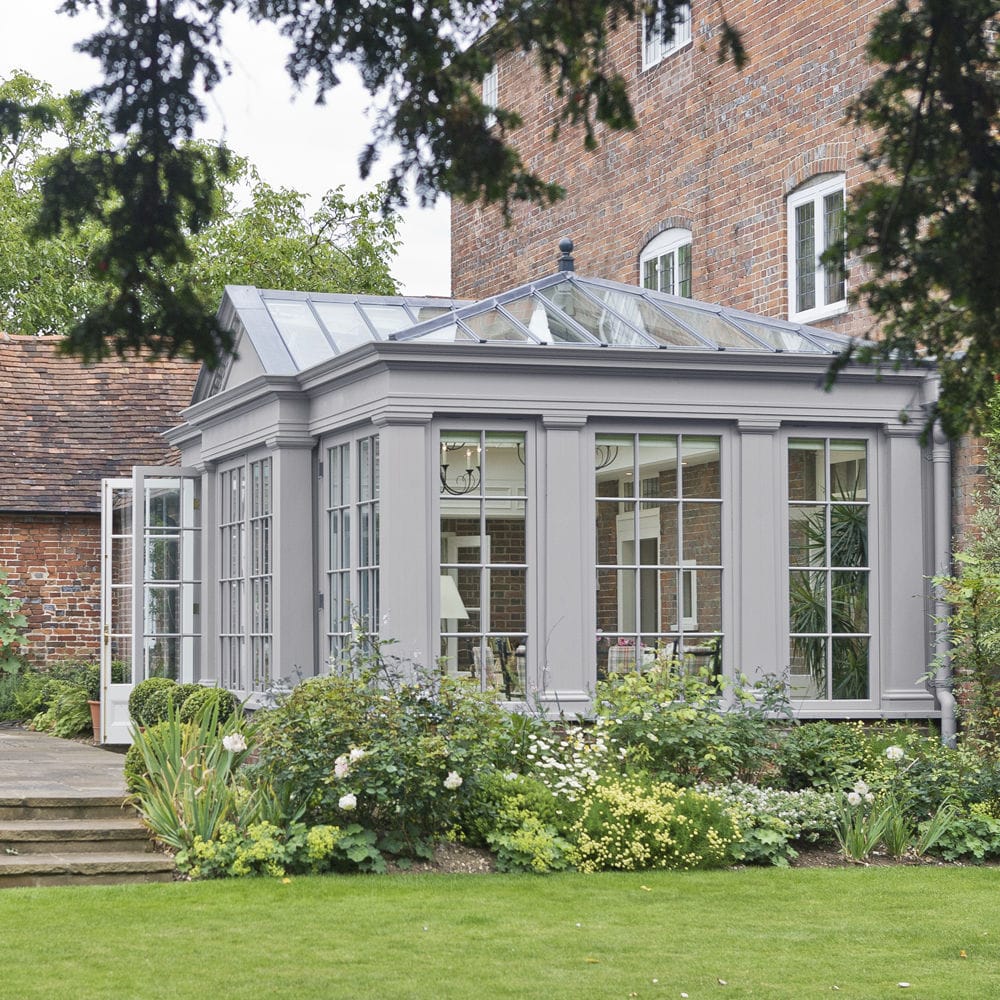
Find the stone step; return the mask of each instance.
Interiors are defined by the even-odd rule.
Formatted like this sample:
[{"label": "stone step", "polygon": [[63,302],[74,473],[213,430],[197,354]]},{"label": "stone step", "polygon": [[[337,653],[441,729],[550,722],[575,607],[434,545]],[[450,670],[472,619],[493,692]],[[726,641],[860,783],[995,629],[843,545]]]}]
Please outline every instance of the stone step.
[{"label": "stone step", "polygon": [[54,819],[0,820],[0,855],[17,856],[51,852],[56,849],[61,853],[112,852],[138,853],[153,851],[148,831],[136,817],[123,814],[114,819]]},{"label": "stone step", "polygon": [[0,797],[0,822],[11,820],[18,821],[32,819],[113,819],[134,814],[131,809],[125,807],[125,798],[121,796],[33,796],[29,797]]},{"label": "stone step", "polygon": [[79,884],[118,884],[134,882],[167,882],[173,880],[175,868],[172,859],[160,854],[87,853],[55,852],[46,854],[35,854],[23,857],[0,854],[0,888]]}]

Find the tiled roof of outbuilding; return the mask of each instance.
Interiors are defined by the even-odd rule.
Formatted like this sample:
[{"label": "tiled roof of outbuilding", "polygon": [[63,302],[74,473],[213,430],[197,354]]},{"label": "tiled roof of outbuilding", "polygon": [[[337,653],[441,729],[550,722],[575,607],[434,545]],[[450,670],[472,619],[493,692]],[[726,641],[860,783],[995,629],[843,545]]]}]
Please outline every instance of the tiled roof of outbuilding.
[{"label": "tiled roof of outbuilding", "polygon": [[180,410],[189,404],[200,366],[186,361],[123,361],[116,358],[87,365],[58,353],[58,337],[0,337],[0,510],[34,512],[100,512],[100,479],[131,474],[132,465],[175,463],[177,456],[160,434],[178,422]]}]

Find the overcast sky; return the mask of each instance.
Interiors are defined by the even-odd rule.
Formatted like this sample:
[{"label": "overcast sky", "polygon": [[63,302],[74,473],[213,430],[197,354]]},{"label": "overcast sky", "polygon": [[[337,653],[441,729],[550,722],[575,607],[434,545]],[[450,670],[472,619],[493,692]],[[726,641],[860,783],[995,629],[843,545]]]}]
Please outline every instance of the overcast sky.
[{"label": "overcast sky", "polygon": [[[316,106],[312,92],[295,93],[283,67],[289,46],[270,25],[254,26],[241,19],[229,18],[224,31],[225,54],[234,72],[209,97],[209,119],[199,133],[202,138],[225,142],[234,150],[251,158],[269,184],[294,188],[315,197],[342,183],[351,198],[369,187],[358,178],[357,158],[370,133],[364,114],[369,97],[354,77],[328,95],[326,105]],[[98,79],[98,62],[73,51],[74,43],[89,34],[85,18],[56,14],[57,0],[0,0],[0,71],[5,77],[18,68],[49,82],[59,91],[86,87]],[[445,198],[433,210],[406,209],[401,234],[403,243],[392,271],[407,294],[448,295],[450,290],[448,212]]]}]

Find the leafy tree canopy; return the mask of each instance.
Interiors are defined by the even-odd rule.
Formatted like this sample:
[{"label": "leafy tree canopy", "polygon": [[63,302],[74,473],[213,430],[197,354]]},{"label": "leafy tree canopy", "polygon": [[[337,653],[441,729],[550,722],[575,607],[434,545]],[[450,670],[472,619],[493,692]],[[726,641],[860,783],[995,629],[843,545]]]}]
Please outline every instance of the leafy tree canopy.
[{"label": "leafy tree canopy", "polygon": [[[486,0],[429,0],[415,5],[348,0],[65,0],[60,10],[71,15],[90,8],[103,18],[102,28],[78,46],[101,62],[104,81],[74,101],[78,111],[88,104],[105,141],[93,144],[72,142],[47,157],[40,176],[40,202],[34,232],[56,242],[88,234],[85,267],[96,291],[69,334],[68,346],[87,358],[146,346],[159,353],[184,354],[215,364],[230,344],[204,307],[196,281],[186,269],[195,260],[199,238],[225,206],[224,186],[238,177],[242,166],[227,150],[191,143],[195,127],[204,116],[203,98],[227,70],[218,53],[221,13],[240,10],[254,20],[277,23],[293,44],[287,67],[293,82],[316,84],[319,99],[338,83],[338,66],[353,64],[380,106],[374,136],[361,161],[362,176],[367,176],[381,147],[390,140],[399,154],[385,190],[386,204],[402,204],[407,178],[425,202],[441,191],[466,200],[551,202],[562,194],[558,185],[531,172],[508,142],[509,131],[519,123],[515,112],[496,110],[497,128],[487,127],[492,110],[483,105],[478,86],[499,52],[530,49],[549,76],[561,104],[559,122],[581,125],[586,145],[594,145],[597,122],[619,129],[635,126],[623,79],[608,62],[607,41],[617,24],[659,8],[671,23],[685,0]],[[55,122],[58,112],[49,104],[11,95],[0,98],[0,140],[17,144],[26,128]],[[723,21],[720,53],[743,59],[738,37]]]},{"label": "leafy tree canopy", "polygon": [[[78,95],[56,96],[48,85],[19,72],[0,84],[0,101],[32,106],[37,112],[0,141],[0,269],[0,325],[9,332],[65,334],[68,348],[86,357],[100,356],[108,349],[122,352],[143,347],[159,354],[196,353],[199,343],[185,342],[190,326],[152,323],[166,307],[140,283],[129,290],[128,306],[151,325],[132,328],[122,323],[102,331],[95,318],[114,316],[114,296],[121,284],[106,279],[113,262],[106,250],[118,238],[109,228],[123,207],[121,196],[108,192],[99,212],[38,237],[34,230],[45,207],[43,189],[53,164],[94,156],[107,148],[110,133],[103,115]],[[192,312],[207,319],[216,311],[225,283],[390,294],[398,291],[388,269],[396,247],[396,216],[381,211],[385,193],[377,190],[351,203],[340,188],[327,192],[316,211],[308,214],[303,193],[266,184],[249,161],[223,149],[188,140],[177,149],[200,169],[192,178],[214,184],[209,213],[201,226],[182,218],[180,235],[186,242],[185,253],[157,261],[158,287],[168,291],[181,289]],[[215,335],[208,320],[194,331],[203,333],[214,350]]]},{"label": "leafy tree canopy", "polygon": [[858,292],[881,324],[883,338],[868,355],[890,365],[934,355],[942,377],[940,399],[926,426],[938,417],[947,434],[982,428],[1000,367],[1000,31],[998,0],[896,0],[880,16],[869,40],[869,54],[884,70],[851,106],[854,120],[873,129],[876,137],[866,157],[877,173],[852,195],[848,211],[847,244],[869,267]]}]

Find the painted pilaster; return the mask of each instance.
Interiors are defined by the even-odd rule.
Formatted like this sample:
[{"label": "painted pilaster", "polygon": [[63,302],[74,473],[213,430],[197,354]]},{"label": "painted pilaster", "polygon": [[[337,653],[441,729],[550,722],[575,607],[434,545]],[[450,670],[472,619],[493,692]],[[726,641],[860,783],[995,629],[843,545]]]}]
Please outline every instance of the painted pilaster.
[{"label": "painted pilaster", "polygon": [[540,698],[550,711],[571,715],[588,709],[596,677],[594,667],[594,552],[592,506],[594,489],[592,460],[588,460],[585,417],[550,415],[543,417],[543,432],[537,454],[539,587],[539,645],[537,665]]},{"label": "painted pilaster", "polygon": [[726,627],[726,670],[754,679],[768,674],[782,675],[788,663],[784,536],[784,495],[782,450],[778,422],[769,420],[744,420],[739,422],[739,451],[736,459],[733,489],[725,499],[733,528],[730,561],[727,565],[735,597],[732,628]]}]

